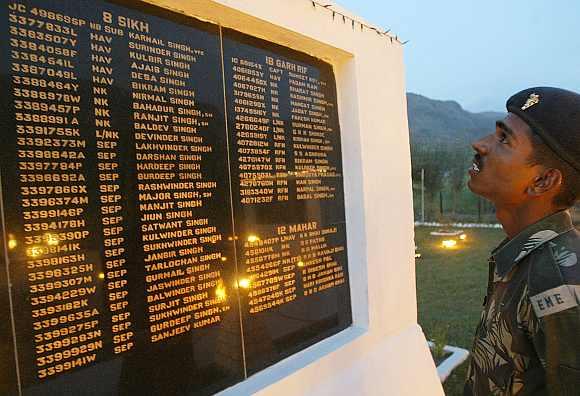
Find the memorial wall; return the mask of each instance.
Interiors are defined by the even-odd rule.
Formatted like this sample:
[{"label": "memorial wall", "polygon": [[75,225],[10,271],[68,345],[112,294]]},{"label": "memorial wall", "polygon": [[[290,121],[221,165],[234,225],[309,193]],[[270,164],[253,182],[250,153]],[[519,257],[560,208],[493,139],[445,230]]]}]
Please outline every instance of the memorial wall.
[{"label": "memorial wall", "polygon": [[1,231],[3,239],[0,274],[0,394],[133,394],[211,394],[232,385],[278,361],[352,325],[349,289],[340,131],[333,66],[308,55],[225,28],[138,2],[72,1],[38,1],[3,1],[0,9],[1,83]]}]

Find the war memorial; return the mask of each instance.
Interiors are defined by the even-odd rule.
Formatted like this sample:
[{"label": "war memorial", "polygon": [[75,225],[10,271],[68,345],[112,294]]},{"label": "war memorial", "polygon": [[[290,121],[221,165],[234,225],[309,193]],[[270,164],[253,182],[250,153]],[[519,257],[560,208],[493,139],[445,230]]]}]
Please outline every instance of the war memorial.
[{"label": "war memorial", "polygon": [[442,394],[423,335],[416,321],[410,171],[401,46],[399,39],[359,21],[342,9],[309,2],[179,1],[37,1],[2,2],[1,117],[1,231],[3,238],[0,275],[1,355],[0,393],[13,395],[246,394],[274,395],[313,394]]}]

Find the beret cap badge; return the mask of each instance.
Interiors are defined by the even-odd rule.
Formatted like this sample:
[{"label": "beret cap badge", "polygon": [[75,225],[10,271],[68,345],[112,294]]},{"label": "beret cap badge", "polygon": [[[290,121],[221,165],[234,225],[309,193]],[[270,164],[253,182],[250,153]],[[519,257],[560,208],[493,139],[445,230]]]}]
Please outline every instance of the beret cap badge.
[{"label": "beret cap badge", "polygon": [[540,97],[539,95],[535,93],[531,93],[530,95],[523,106],[522,105],[521,110],[525,110],[539,103],[540,101]]}]

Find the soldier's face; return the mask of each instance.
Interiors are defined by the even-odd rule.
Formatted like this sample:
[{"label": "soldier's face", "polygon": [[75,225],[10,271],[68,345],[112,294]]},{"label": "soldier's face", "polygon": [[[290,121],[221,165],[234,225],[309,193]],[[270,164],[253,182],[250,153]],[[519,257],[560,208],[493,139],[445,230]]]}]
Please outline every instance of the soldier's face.
[{"label": "soldier's face", "polygon": [[509,113],[504,120],[497,122],[495,132],[473,143],[472,146],[476,153],[474,157],[473,164],[469,171],[470,178],[468,182],[469,188],[475,193],[493,202],[496,206],[509,207],[516,207],[530,199],[528,192],[537,174],[529,163],[529,159],[533,151],[531,130],[525,122],[515,114]]}]

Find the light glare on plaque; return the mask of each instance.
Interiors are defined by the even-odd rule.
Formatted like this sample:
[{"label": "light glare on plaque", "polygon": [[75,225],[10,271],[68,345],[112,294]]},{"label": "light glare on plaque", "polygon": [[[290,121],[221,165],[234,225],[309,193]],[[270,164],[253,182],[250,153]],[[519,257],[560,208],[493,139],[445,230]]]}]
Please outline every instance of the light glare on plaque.
[{"label": "light glare on plaque", "polygon": [[443,241],[442,242],[442,246],[445,248],[452,248],[456,246],[457,245],[457,241],[455,240],[445,240]]},{"label": "light glare on plaque", "polygon": [[258,241],[261,239],[256,235],[249,235],[247,239],[248,242],[253,243]]},{"label": "light glare on plaque", "polygon": [[105,274],[103,273],[99,273],[98,276],[99,279],[103,279],[105,278]]},{"label": "light glare on plaque", "polygon": [[250,287],[251,283],[250,279],[246,278],[243,278],[238,281],[238,285],[240,288],[247,289]]},{"label": "light glare on plaque", "polygon": [[15,249],[17,247],[18,243],[13,234],[9,234],[8,247],[11,250]]},{"label": "light glare on plaque", "polygon": [[47,234],[45,235],[46,243],[51,246],[58,245],[59,243],[58,237],[52,234]]},{"label": "light glare on plaque", "polygon": [[302,267],[304,266],[304,262],[302,261],[298,261],[297,264],[298,267]]},{"label": "light glare on plaque", "polygon": [[216,288],[215,294],[218,299],[221,300],[225,300],[227,296],[225,287],[222,285],[218,285]]},{"label": "light glare on plaque", "polygon": [[462,234],[459,236],[460,240],[465,241],[467,239],[467,235],[466,234]]},{"label": "light glare on plaque", "polygon": [[31,257],[37,257],[42,254],[42,248],[37,246],[33,246],[28,250],[27,255]]},{"label": "light glare on plaque", "polygon": [[227,257],[223,256],[221,257],[221,261],[227,261]]}]

